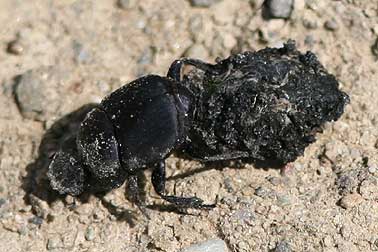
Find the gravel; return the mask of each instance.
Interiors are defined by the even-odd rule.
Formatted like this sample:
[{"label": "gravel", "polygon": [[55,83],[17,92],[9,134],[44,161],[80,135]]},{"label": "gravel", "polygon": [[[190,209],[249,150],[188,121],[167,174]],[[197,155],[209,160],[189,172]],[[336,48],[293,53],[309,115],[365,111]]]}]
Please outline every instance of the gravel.
[{"label": "gravel", "polygon": [[324,24],[324,26],[327,30],[334,31],[335,31],[339,29],[339,25],[337,21],[334,19],[329,19],[331,20],[327,20]]},{"label": "gravel", "polygon": [[374,56],[375,55],[377,58],[378,56],[378,39],[377,37],[371,48],[371,50]]},{"label": "gravel", "polygon": [[8,53],[16,55],[21,55],[24,51],[24,46],[17,40],[13,40],[15,41],[11,41],[8,45],[7,50]]},{"label": "gravel", "polygon": [[95,236],[95,231],[93,227],[91,226],[89,226],[86,231],[85,235],[85,239],[88,241],[90,241],[94,240]]},{"label": "gravel", "polygon": [[269,17],[272,18],[280,18],[285,19],[290,18],[294,5],[294,0],[266,0],[264,3],[265,10],[266,10]]},{"label": "gravel", "polygon": [[224,241],[219,239],[213,239],[192,245],[189,247],[182,250],[180,251],[183,252],[211,252],[215,251],[220,252],[227,252],[228,250],[226,245]]},{"label": "gravel", "polygon": [[340,199],[340,206],[346,209],[349,209],[354,207],[358,205],[362,202],[363,199],[360,194],[354,193],[352,194],[350,194],[346,195]]},{"label": "gravel", "polygon": [[209,55],[208,51],[205,47],[204,45],[200,44],[194,44],[186,50],[184,54],[185,57],[198,58],[205,58],[209,57]]},{"label": "gravel", "polygon": [[289,243],[285,241],[282,241],[278,242],[274,250],[274,252],[290,252],[292,251]]},{"label": "gravel", "polygon": [[135,6],[137,2],[134,0],[118,0],[117,4],[119,8],[124,9],[130,9],[134,7],[135,7]]},{"label": "gravel", "polygon": [[78,42],[79,41],[75,41],[73,42],[74,60],[79,64],[85,64],[90,62],[91,60],[91,56],[89,52],[82,43]]},{"label": "gravel", "polygon": [[223,0],[190,0],[192,6],[195,7],[209,7]]}]

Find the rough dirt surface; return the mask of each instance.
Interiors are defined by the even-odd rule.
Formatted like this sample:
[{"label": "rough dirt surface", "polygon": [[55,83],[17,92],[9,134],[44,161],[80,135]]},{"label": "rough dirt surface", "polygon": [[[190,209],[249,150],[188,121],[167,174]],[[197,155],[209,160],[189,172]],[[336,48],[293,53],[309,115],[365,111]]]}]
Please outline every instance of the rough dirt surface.
[{"label": "rough dirt surface", "polygon": [[[0,82],[0,251],[179,251],[195,243],[216,238],[222,239],[232,251],[378,251],[378,85],[378,0],[353,0],[296,0],[290,19],[265,20],[262,16],[262,1],[233,0],[213,1],[160,0],[126,1],[104,0],[94,1],[76,0],[47,1],[0,0]],[[268,46],[280,46],[289,38],[296,40],[300,51],[312,50],[329,71],[337,77],[343,90],[350,95],[351,101],[340,120],[326,125],[323,133],[317,136],[318,141],[305,150],[305,154],[281,172],[276,169],[259,169],[247,164],[236,164],[231,167],[203,165],[197,162],[172,157],[168,159],[168,190],[179,195],[196,195],[211,203],[218,197],[218,206],[210,211],[188,211],[193,215],[184,215],[174,211],[154,193],[149,180],[150,172],[146,171],[144,196],[150,221],[126,199],[124,186],[105,195],[84,195],[78,199],[62,197],[51,191],[46,179],[46,168],[52,155],[63,138],[70,137],[88,108],[82,105],[99,101],[113,90],[146,73],[165,74],[171,62],[183,55],[195,57],[211,62],[217,57],[227,57],[230,53],[262,48]],[[198,7],[191,6],[195,2],[208,2]]]}]

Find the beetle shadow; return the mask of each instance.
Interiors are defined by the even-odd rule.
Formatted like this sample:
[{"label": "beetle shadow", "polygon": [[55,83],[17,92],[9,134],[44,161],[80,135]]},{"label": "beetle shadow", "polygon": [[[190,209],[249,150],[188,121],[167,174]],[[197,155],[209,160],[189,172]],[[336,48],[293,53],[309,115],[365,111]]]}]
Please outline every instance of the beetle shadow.
[{"label": "beetle shadow", "polygon": [[[21,186],[25,193],[24,200],[27,205],[34,205],[36,200],[40,200],[46,202],[50,205],[54,202],[58,200],[64,201],[65,195],[61,195],[51,188],[47,175],[48,168],[55,153],[60,150],[63,143],[74,136],[78,130],[87,113],[98,106],[98,104],[93,103],[87,104],[57,120],[44,134],[38,149],[38,155],[35,161],[26,166],[26,176],[22,178],[22,186]],[[130,210],[122,209],[122,211],[109,202],[104,199],[104,193],[97,193],[85,192],[75,199],[82,203],[87,203],[91,195],[93,195],[101,200],[102,204],[108,211],[112,215],[119,221],[127,221],[132,226],[134,226],[135,214]],[[73,206],[68,206],[69,208]]]}]

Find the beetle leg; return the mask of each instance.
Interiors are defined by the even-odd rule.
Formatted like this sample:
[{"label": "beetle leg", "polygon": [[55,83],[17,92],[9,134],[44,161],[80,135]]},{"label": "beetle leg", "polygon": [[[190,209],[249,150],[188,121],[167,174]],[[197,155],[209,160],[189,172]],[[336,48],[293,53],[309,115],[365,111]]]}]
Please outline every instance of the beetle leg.
[{"label": "beetle leg", "polygon": [[190,65],[195,67],[203,71],[207,71],[212,72],[216,71],[216,66],[202,61],[200,60],[188,58],[183,58],[179,60],[175,60],[171,65],[168,71],[167,76],[177,81],[177,82],[181,82],[182,78],[182,69],[184,65]]},{"label": "beetle leg", "polygon": [[209,209],[215,207],[215,204],[203,204],[203,200],[197,197],[180,197],[172,195],[166,195],[165,192],[165,183],[166,179],[165,174],[165,163],[166,162],[162,161],[157,164],[156,164],[154,169],[152,173],[152,183],[156,192],[165,200],[179,207],[191,208],[204,209]]},{"label": "beetle leg", "polygon": [[131,201],[134,202],[143,215],[149,219],[150,219],[149,216],[146,211],[146,207],[144,203],[141,199],[140,197],[139,190],[138,176],[137,174],[133,174],[133,175],[128,176],[127,181],[127,193],[129,196]]}]

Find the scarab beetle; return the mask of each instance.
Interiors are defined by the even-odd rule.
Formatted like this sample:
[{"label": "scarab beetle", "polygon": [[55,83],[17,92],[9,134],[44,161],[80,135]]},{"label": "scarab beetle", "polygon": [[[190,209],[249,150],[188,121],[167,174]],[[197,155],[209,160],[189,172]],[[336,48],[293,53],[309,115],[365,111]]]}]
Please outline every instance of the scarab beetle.
[{"label": "scarab beetle", "polygon": [[[315,136],[325,122],[337,120],[343,112],[345,106],[349,101],[348,95],[338,89],[338,83],[334,76],[328,73],[311,52],[302,54],[297,50],[293,41],[289,41],[281,48],[268,48],[255,52],[245,52],[231,56],[214,64],[205,63],[199,60],[185,58],[173,62],[166,77],[151,75],[144,76],[120,88],[109,95],[95,108],[87,114],[78,131],[73,145],[56,153],[49,167],[48,175],[53,189],[62,194],[77,195],[87,190],[100,191],[107,191],[120,186],[127,180],[132,194],[137,198],[137,174],[147,168],[152,168],[152,183],[156,192],[165,200],[178,206],[195,208],[212,207],[196,197],[179,197],[165,193],[165,158],[173,152],[177,152],[201,161],[238,160],[269,162],[284,164],[293,161],[304,152],[305,147],[315,141]],[[183,74],[182,69],[186,64],[194,67],[188,74]]]}]

